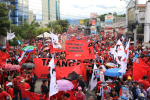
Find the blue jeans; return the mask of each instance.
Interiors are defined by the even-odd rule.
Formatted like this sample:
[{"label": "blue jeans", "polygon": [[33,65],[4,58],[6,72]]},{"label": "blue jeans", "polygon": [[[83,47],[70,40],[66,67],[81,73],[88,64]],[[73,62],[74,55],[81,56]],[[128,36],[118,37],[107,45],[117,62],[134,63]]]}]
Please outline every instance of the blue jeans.
[{"label": "blue jeans", "polygon": [[22,100],[29,100],[28,96],[27,98],[22,98]]},{"label": "blue jeans", "polygon": [[21,95],[21,90],[19,90],[15,88],[14,88],[15,100],[18,100],[18,92],[19,94],[20,100],[22,100]]}]

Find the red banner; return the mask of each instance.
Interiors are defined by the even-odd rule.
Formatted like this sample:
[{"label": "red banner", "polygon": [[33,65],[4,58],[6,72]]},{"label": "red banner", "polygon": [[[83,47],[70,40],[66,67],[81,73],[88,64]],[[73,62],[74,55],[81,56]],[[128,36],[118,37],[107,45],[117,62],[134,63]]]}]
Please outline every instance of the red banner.
[{"label": "red banner", "polygon": [[[74,71],[78,74],[84,75],[82,76],[85,77],[84,80],[86,77],[86,69],[85,65],[81,63],[80,66],[77,66],[75,62],[66,61],[62,60],[56,60],[54,61],[57,66],[56,73],[57,79],[59,79],[64,77],[68,78],[66,77],[70,72]],[[39,78],[47,78],[47,74],[49,73],[49,68],[51,67],[48,67],[49,63],[51,59],[47,58],[35,58],[34,60],[34,64],[36,65],[35,69],[35,73],[38,77]]]},{"label": "red banner", "polygon": [[79,74],[83,76],[84,81],[86,81],[86,69],[85,64],[82,63],[82,64],[71,67],[60,67],[56,69],[56,76],[57,80],[61,79],[65,77],[68,78],[68,75],[71,74],[75,74],[73,73]]},{"label": "red banner", "polygon": [[75,59],[79,60],[88,59],[95,59],[94,50],[93,45],[92,47],[92,42],[87,42],[84,40],[80,40],[72,41],[68,40],[65,42],[66,46],[66,59]]},{"label": "red banner", "polygon": [[32,92],[27,91],[27,94],[29,98],[29,100],[43,100],[43,95],[34,93]]}]

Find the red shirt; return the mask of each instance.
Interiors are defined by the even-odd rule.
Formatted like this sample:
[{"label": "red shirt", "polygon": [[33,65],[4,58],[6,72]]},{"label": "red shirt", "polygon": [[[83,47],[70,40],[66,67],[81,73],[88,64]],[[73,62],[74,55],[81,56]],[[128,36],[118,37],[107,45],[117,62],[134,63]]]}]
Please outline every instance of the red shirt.
[{"label": "red shirt", "polygon": [[30,85],[27,83],[23,84],[25,85],[21,84],[20,83],[21,96],[23,98],[27,98],[28,97],[27,93],[28,92],[24,90],[26,89],[30,89]]},{"label": "red shirt", "polygon": [[3,75],[3,79],[4,81],[4,77],[7,76],[7,73],[4,73]]},{"label": "red shirt", "polygon": [[14,95],[14,89],[13,88],[9,88],[8,90],[8,94],[12,97],[12,100],[15,96]]},{"label": "red shirt", "polygon": [[5,85],[9,83],[7,80],[5,83],[4,81],[4,89],[7,89],[9,87]]},{"label": "red shirt", "polygon": [[5,100],[5,96],[6,98],[9,94],[5,91],[2,91],[0,94],[0,100]]},{"label": "red shirt", "polygon": [[32,80],[31,76],[27,77],[27,76],[25,77],[29,79],[25,81],[27,82],[26,83],[30,84]]},{"label": "red shirt", "polygon": [[13,83],[15,88],[17,88],[17,80],[20,79],[20,81],[24,78],[21,77],[17,77],[13,79]]},{"label": "red shirt", "polygon": [[23,72],[22,75],[23,78],[26,78],[26,73]]}]

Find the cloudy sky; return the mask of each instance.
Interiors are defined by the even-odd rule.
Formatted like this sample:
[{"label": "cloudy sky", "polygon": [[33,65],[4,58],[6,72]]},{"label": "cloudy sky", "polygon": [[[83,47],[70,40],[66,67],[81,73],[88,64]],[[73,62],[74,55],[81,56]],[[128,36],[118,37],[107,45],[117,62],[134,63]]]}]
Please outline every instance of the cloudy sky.
[{"label": "cloudy sky", "polygon": [[[90,13],[98,13],[98,15],[106,13],[111,12],[111,13],[116,12],[119,14],[122,14],[126,12],[126,8],[127,4],[130,0],[60,0],[60,13],[61,19],[81,19],[90,18]],[[33,10],[36,15],[37,15],[37,19],[42,19],[42,9],[41,0],[29,0],[30,11],[31,10]],[[139,0],[139,4],[145,4],[147,0]]]}]

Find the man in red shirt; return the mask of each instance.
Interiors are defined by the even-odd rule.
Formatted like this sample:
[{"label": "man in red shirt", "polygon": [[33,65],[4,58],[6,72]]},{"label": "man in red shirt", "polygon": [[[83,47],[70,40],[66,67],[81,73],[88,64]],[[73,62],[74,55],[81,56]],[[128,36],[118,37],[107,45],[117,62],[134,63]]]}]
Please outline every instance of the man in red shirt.
[{"label": "man in red shirt", "polygon": [[2,69],[0,69],[0,83],[1,87],[3,83],[3,76]]},{"label": "man in red shirt", "polygon": [[144,90],[147,91],[147,90],[150,86],[150,83],[147,81],[148,77],[144,75],[142,80],[140,80],[139,79],[138,84],[143,84],[144,86]]},{"label": "man in red shirt", "polygon": [[21,81],[23,78],[19,76],[19,73],[17,73],[16,76],[16,78],[14,78],[12,84],[13,82],[15,95],[16,100],[18,100],[18,92],[19,94],[20,100],[22,100],[21,97],[21,92],[19,88],[21,83]]},{"label": "man in red shirt", "polygon": [[21,82],[20,87],[22,100],[29,100],[29,98],[27,94],[27,91],[31,90],[30,89],[30,85],[24,81],[26,80],[24,79],[22,79]]},{"label": "man in red shirt", "polygon": [[12,100],[11,96],[5,91],[3,91],[3,89],[0,84],[0,100],[7,100],[4,98],[9,97],[9,100]]},{"label": "man in red shirt", "polygon": [[12,85],[13,85],[12,82],[10,82],[7,84],[5,85],[8,86],[8,93],[11,97],[13,100],[15,100],[14,92],[14,88],[13,90]]}]

